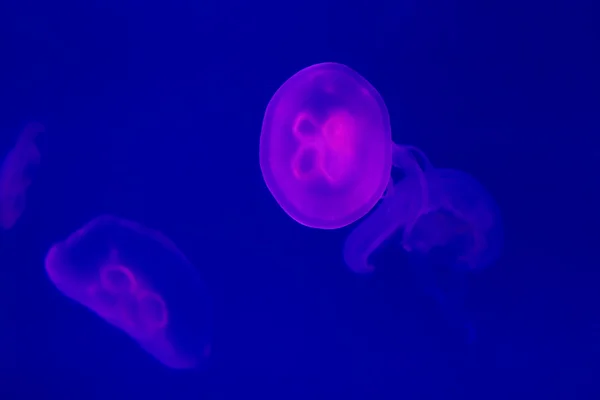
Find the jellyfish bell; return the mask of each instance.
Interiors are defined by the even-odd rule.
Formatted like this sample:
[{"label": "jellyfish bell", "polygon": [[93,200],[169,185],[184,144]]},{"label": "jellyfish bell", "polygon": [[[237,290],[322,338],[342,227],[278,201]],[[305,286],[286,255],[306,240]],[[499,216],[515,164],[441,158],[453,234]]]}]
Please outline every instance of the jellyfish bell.
[{"label": "jellyfish bell", "polygon": [[380,95],[371,84],[354,70],[344,65],[335,63],[322,63],[307,67],[293,75],[278,89],[268,104],[263,121],[259,150],[260,165],[265,183],[279,205],[292,218],[305,226],[324,229],[336,229],[347,225],[363,217],[380,199],[388,183],[391,169],[392,145],[388,111]]}]

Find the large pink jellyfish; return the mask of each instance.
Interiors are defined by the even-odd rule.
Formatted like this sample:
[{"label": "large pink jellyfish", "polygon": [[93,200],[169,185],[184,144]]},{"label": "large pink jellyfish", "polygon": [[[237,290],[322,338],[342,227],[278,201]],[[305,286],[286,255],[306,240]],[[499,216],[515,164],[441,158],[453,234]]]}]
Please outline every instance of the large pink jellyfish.
[{"label": "large pink jellyfish", "polygon": [[19,136],[15,145],[8,153],[0,169],[0,226],[4,229],[9,229],[13,227],[24,211],[26,203],[26,192],[31,183],[32,178],[30,177],[31,168],[40,163],[40,153],[35,141],[39,134],[44,131],[44,127],[38,123],[29,123]]},{"label": "large pink jellyfish", "polygon": [[104,216],[94,219],[63,241],[53,246],[46,257],[46,271],[51,281],[65,296],[83,305],[117,328],[125,332],[145,350],[165,365],[174,368],[192,368],[200,365],[209,354],[209,300],[206,289],[195,268],[167,237],[156,231],[151,230],[136,223],[109,216]]},{"label": "large pink jellyfish", "polygon": [[373,86],[355,71],[345,65],[334,63],[321,63],[303,69],[287,80],[277,91],[268,104],[264,117],[260,140],[260,164],[265,183],[278,203],[288,215],[301,224],[314,228],[335,229],[351,224],[369,212],[380,199],[390,181],[392,162],[399,168],[412,169],[415,162],[405,147],[397,145],[392,142],[388,111],[382,98]]}]

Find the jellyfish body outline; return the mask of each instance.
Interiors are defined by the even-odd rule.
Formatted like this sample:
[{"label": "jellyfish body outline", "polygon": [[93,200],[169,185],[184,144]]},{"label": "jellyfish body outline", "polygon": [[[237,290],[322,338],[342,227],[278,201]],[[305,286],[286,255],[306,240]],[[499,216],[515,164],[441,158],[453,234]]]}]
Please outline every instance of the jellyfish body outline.
[{"label": "jellyfish body outline", "polygon": [[[327,62],[309,66],[297,72],[283,83],[270,100],[266,110],[260,135],[259,160],[264,182],[279,205],[292,219],[305,226],[321,229],[335,229],[348,225],[365,215],[379,200],[387,187],[392,159],[389,115],[381,96],[367,80],[352,69],[342,64]],[[309,167],[302,171],[302,161],[308,161]]]}]

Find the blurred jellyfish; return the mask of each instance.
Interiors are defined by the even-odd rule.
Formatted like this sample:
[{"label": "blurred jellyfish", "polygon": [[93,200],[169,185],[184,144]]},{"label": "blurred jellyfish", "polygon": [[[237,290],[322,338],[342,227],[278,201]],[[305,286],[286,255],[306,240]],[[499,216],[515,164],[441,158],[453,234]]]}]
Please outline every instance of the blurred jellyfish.
[{"label": "blurred jellyfish", "polygon": [[39,164],[40,160],[40,153],[35,141],[39,134],[44,132],[44,127],[38,123],[29,123],[19,136],[15,145],[9,152],[4,160],[0,169],[0,226],[4,229],[9,229],[13,227],[24,211],[26,204],[26,192],[32,181],[31,173],[31,169]]},{"label": "blurred jellyfish", "polygon": [[109,216],[102,216],[91,221],[62,242],[55,244],[50,250],[46,258],[46,270],[50,279],[62,294],[86,307],[114,326],[126,333],[145,350],[165,365],[172,368],[192,368],[200,365],[209,355],[210,318],[209,297],[197,270],[176,247],[170,240],[160,233],[144,227],[139,224]]},{"label": "blurred jellyfish", "polygon": [[449,292],[441,290],[431,277],[446,269],[464,277],[464,271],[484,268],[492,264],[499,256],[502,244],[502,226],[498,207],[490,194],[472,176],[458,170],[434,168],[425,160],[423,175],[408,176],[396,183],[377,208],[350,233],[344,245],[344,259],[349,268],[358,273],[370,273],[375,269],[369,261],[371,254],[385,242],[395,237],[398,230],[402,233],[400,242],[391,244],[401,247],[413,256],[413,262],[417,267],[417,272],[432,293],[450,314],[459,314],[458,308],[451,305],[456,296],[449,296]]},{"label": "blurred jellyfish", "polygon": [[269,102],[264,116],[259,149],[260,165],[265,183],[277,202],[288,215],[301,224],[310,227],[324,229],[336,229],[350,224],[366,215],[380,199],[390,182],[392,164],[408,172],[416,167],[415,160],[409,153],[409,148],[392,143],[388,110],[378,91],[363,77],[347,66],[335,63],[322,63],[310,66],[296,73],[280,87]]}]

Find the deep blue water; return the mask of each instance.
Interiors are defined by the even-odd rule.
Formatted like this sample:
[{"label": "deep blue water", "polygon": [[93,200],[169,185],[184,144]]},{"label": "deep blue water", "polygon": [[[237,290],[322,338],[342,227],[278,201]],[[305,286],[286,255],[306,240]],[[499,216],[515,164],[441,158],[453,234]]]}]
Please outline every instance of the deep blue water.
[{"label": "deep blue water", "polygon": [[[214,1],[144,2],[29,2],[6,0],[0,4],[0,152],[5,155],[22,126],[31,119],[43,122],[48,130],[42,144],[43,161],[30,193],[27,211],[13,230],[2,233],[0,253],[0,399],[158,399],[357,398],[364,399],[545,398],[595,398],[599,368],[600,340],[598,251],[600,151],[598,147],[598,41],[593,37],[592,3],[550,3],[506,1],[271,2]],[[340,252],[348,230],[318,231],[300,226],[283,213],[264,185],[258,163],[258,141],[264,109],[273,93],[293,72],[324,60],[347,64],[362,74],[380,91],[390,111],[394,140],[419,146],[437,165],[465,170],[482,182],[497,201],[504,217],[505,249],[496,266],[467,278],[466,302],[480,328],[477,345],[469,347],[447,323],[435,302],[425,295],[400,252],[380,256],[381,269],[371,278],[355,276],[345,268]],[[214,301],[213,354],[204,371],[169,371],[136,347],[126,336],[58,293],[45,276],[42,259],[49,247],[95,216],[109,212],[157,228],[173,239],[201,271]]]}]

